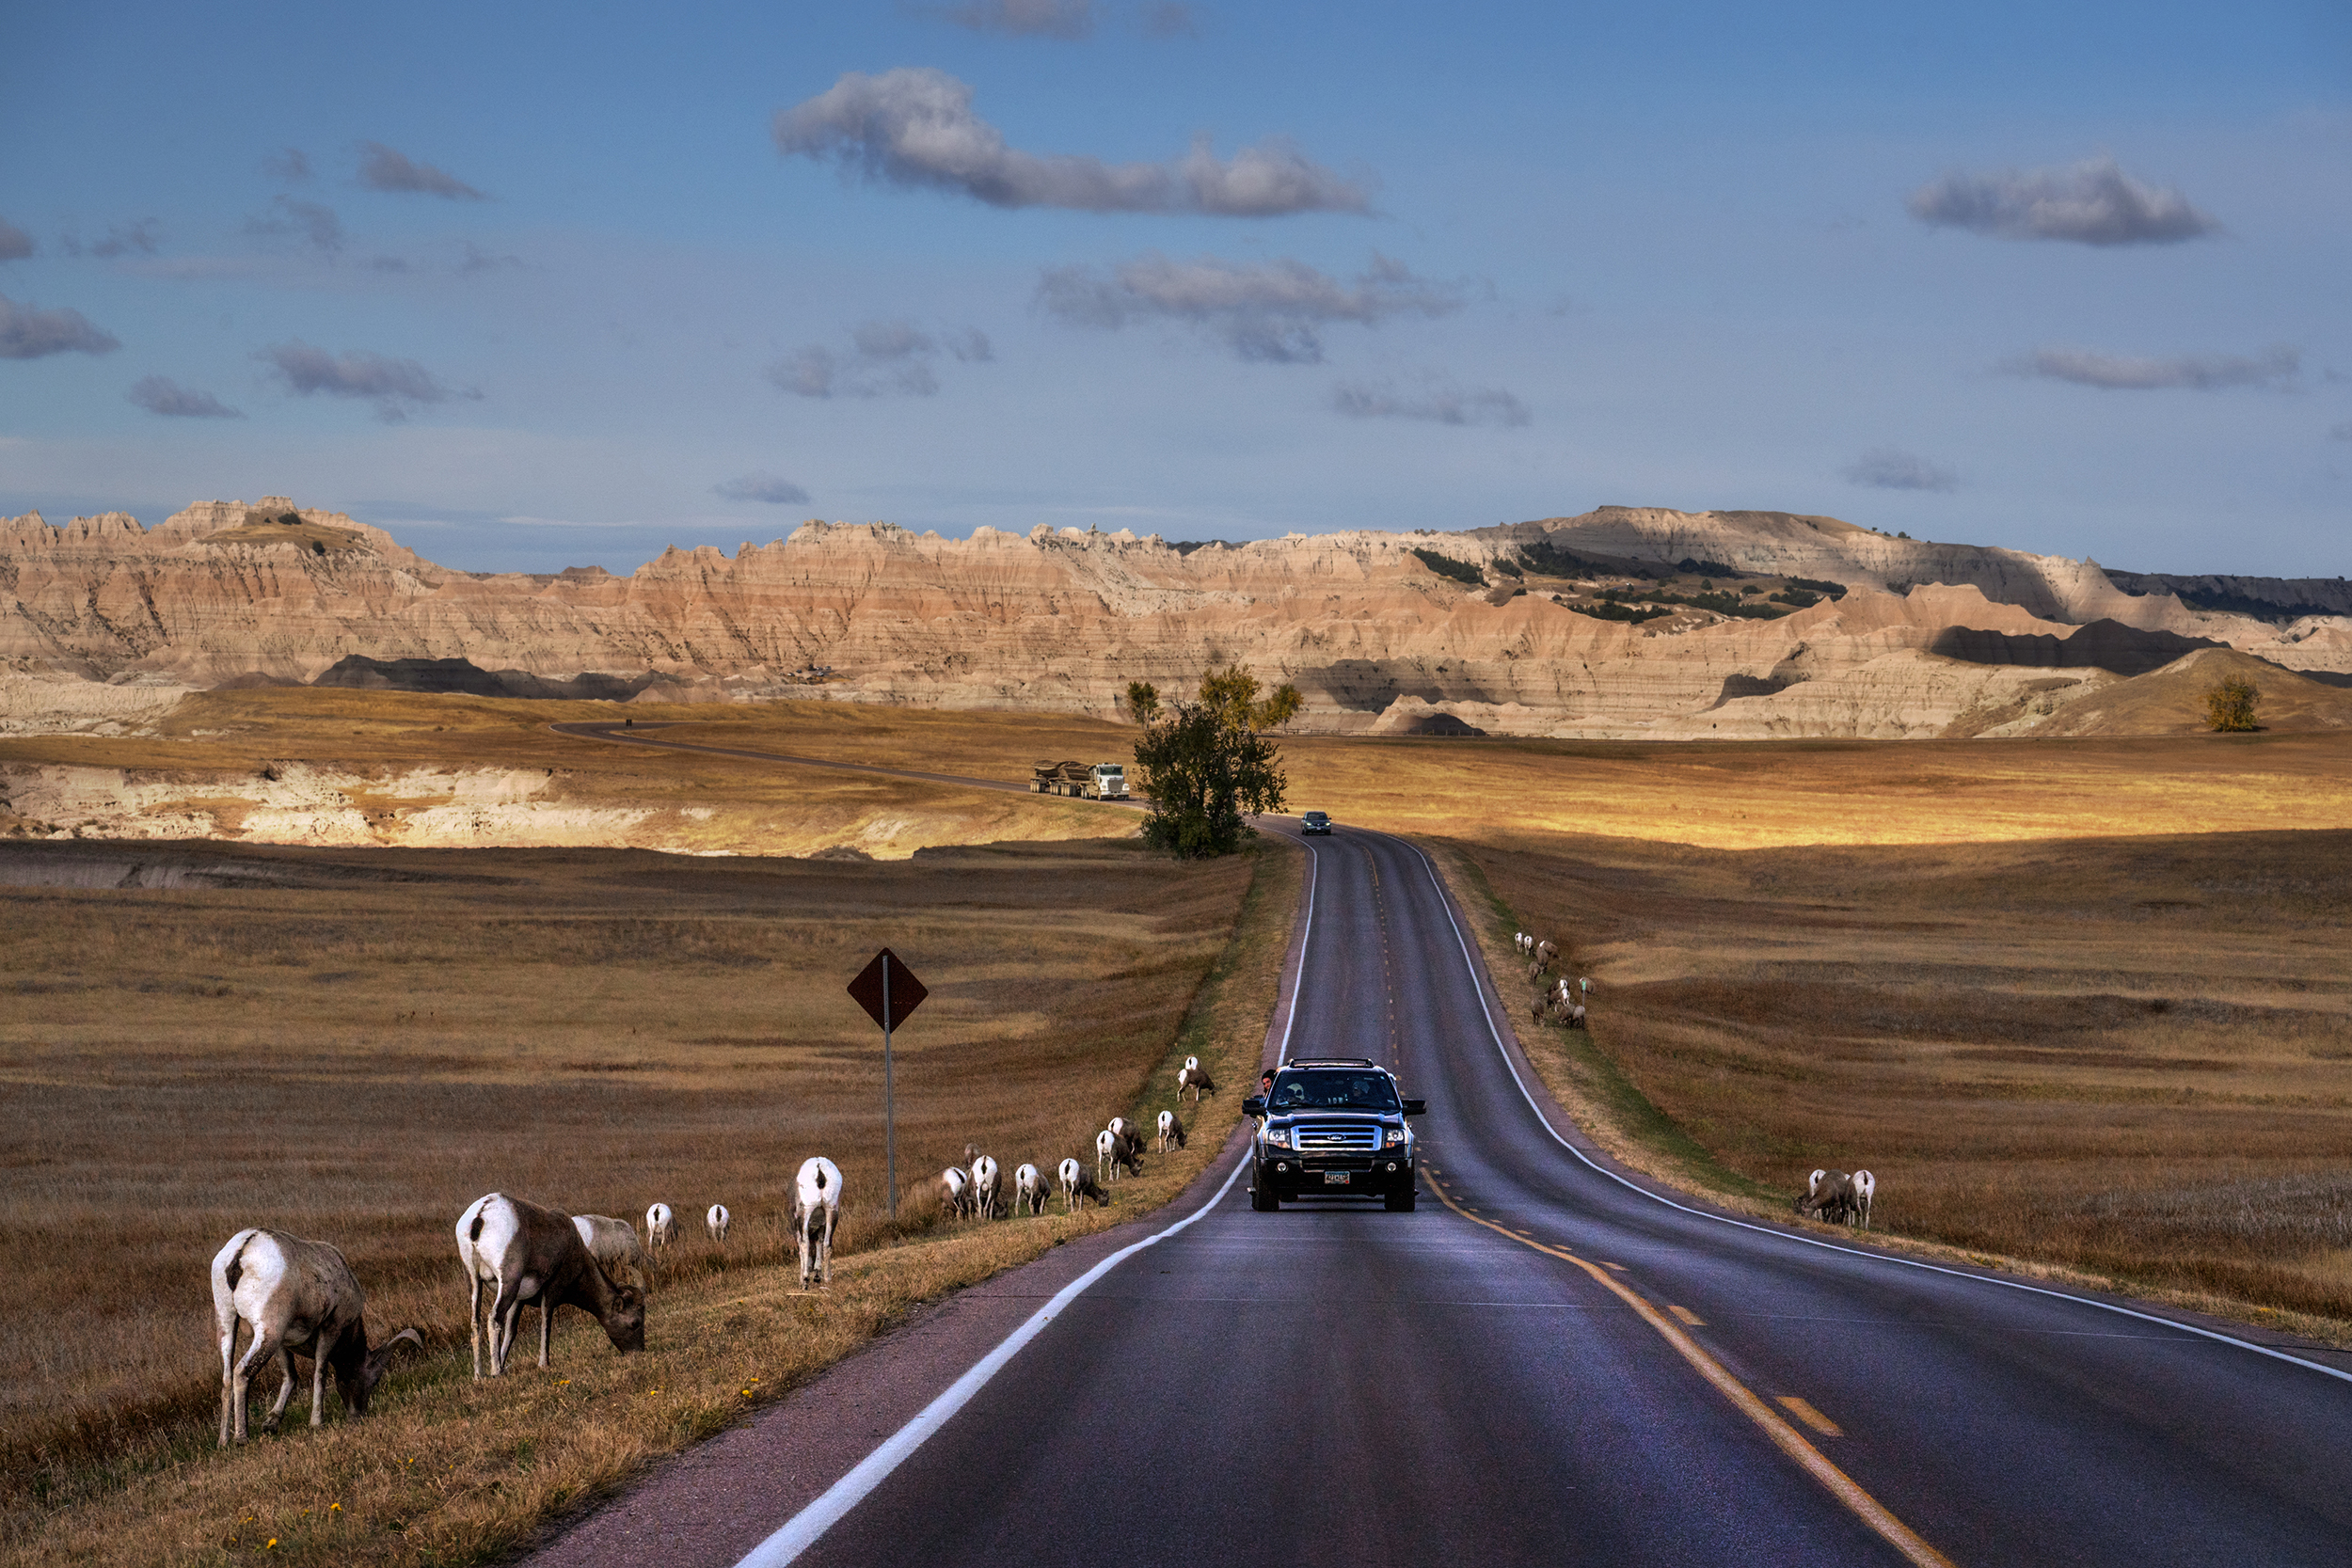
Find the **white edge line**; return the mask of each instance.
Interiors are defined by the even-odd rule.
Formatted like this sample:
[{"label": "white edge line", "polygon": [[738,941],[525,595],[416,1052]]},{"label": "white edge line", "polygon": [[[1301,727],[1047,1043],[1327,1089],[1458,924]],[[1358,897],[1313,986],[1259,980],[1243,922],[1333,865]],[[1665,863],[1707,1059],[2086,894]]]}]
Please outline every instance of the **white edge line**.
[{"label": "white edge line", "polygon": [[1848,1246],[1692,1208],[1653,1192],[1601,1165],[1559,1134],[1534,1098],[1510,1057],[1486,1002],[1486,989],[1443,885],[1427,853],[1410,840],[1400,839],[1422,859],[1456,937],[1492,1039],[1515,1083],[1549,1135],[1584,1165],[1645,1197],[1688,1214],[1767,1236],[1859,1258],[1913,1268],[2075,1303],[2208,1338],[2352,1383],[2352,1372],[2219,1332],[2104,1301],[1993,1275],[1969,1272],[1903,1257]]},{"label": "white edge line", "polygon": [[[1181,1232],[1216,1209],[1250,1162],[1245,1158],[1237,1163],[1215,1196],[1192,1214],[1107,1257],[1061,1290],[932,1402],[826,1491],[739,1560],[736,1568],[783,1568],[803,1554],[917,1450],[924,1442],[954,1417],[1012,1357],[1096,1281],[1129,1257]],[[1305,970],[1305,942],[1311,933],[1317,857],[1309,846],[1311,877],[1299,969],[1282,1035],[1279,1058],[1286,1061]]]}]

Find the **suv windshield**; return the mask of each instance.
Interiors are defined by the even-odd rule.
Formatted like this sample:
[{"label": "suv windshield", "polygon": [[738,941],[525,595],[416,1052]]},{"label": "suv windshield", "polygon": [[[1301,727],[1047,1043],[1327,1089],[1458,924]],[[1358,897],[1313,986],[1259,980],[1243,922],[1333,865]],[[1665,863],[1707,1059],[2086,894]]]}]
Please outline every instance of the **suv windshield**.
[{"label": "suv windshield", "polygon": [[1321,1069],[1309,1071],[1285,1071],[1279,1076],[1267,1104],[1273,1114],[1320,1110],[1354,1110],[1396,1113],[1401,1109],[1391,1080],[1384,1073]]}]

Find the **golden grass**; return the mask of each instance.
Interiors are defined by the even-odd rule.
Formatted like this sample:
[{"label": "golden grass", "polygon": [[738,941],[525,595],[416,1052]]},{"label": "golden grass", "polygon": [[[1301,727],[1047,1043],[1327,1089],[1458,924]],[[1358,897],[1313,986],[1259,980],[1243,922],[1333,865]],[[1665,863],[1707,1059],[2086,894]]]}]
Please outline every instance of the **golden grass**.
[{"label": "golden grass", "polygon": [[1728,852],[1592,836],[1503,834],[1459,847],[1467,902],[1493,892],[1481,934],[1498,975],[1510,975],[1508,920],[1566,939],[1570,964],[1599,987],[1589,1038],[1514,1021],[1554,1092],[1630,1163],[1755,1209],[1784,1213],[1813,1166],[1868,1167],[1880,1178],[1877,1226],[1962,1249],[2076,1270],[2252,1317],[2289,1311],[2340,1338],[2352,1322],[2352,831]]},{"label": "golden grass", "polygon": [[[972,1139],[1010,1167],[1082,1151],[1103,1119],[1173,1103],[1172,1066],[1192,1051],[1238,1083],[1260,1052],[1299,879],[1289,851],[1183,867],[1120,842],[939,850],[902,863],[700,861],[620,853],[175,849],[187,858],[265,863],[287,885],[223,891],[0,890],[0,1036],[10,1114],[39,1132],[0,1175],[21,1242],[0,1361],[8,1560],[215,1563],[256,1552],[316,1562],[468,1562],[500,1555],[545,1519],[793,1386],[919,1302],[1172,1196],[1212,1155],[1238,1110],[1235,1093],[1209,1101],[1189,1152],[1156,1158],[1106,1212],[941,1226],[927,1181]],[[370,1292],[373,1332],[419,1322],[433,1352],[395,1367],[369,1420],[300,1428],[222,1455],[210,1448],[217,1383],[203,1277],[213,1249],[252,1222],[337,1242]],[[657,1196],[680,1212],[684,1240],[657,1283],[646,1355],[619,1358],[578,1314],[561,1323],[553,1370],[472,1383],[450,1225],[469,1199],[493,1187],[634,1218]],[[933,992],[898,1038],[902,1224],[882,1218],[877,1032],[840,988],[886,942]],[[798,1160],[822,1150],[842,1164],[850,1200],[834,1288],[797,1294],[782,1219]],[[700,1212],[719,1200],[736,1215],[723,1251],[700,1234]],[[152,859],[153,850],[77,845],[66,853]]]},{"label": "golden grass", "polygon": [[2201,736],[2147,740],[1802,741],[1745,743],[1294,739],[1284,743],[1292,804],[1396,831],[1461,836],[1541,833],[1592,834],[1731,850],[1801,845],[1913,845],[2352,827],[2352,733]]}]

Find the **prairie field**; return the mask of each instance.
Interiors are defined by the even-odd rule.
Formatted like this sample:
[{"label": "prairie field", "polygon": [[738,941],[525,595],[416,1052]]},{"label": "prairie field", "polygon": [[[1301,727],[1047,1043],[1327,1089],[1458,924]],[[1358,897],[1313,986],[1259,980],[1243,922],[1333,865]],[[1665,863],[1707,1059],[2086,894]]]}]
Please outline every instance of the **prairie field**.
[{"label": "prairie field", "polygon": [[[583,849],[443,851],[64,843],[0,844],[0,1104],[11,1124],[0,1191],[19,1236],[18,1288],[0,1310],[0,1548],[21,1560],[220,1561],[277,1536],[309,1560],[474,1560],[501,1549],[550,1512],[775,1395],[927,1298],[1172,1194],[1220,1141],[1238,1097],[1209,1101],[1190,1153],[1159,1160],[1104,1212],[988,1224],[941,1222],[935,1175],[974,1142],[1011,1169],[1084,1151],[1105,1118],[1173,1104],[1172,1056],[1194,1051],[1238,1081],[1256,1063],[1298,879],[1287,850],[1181,865],[1120,839],[930,849],[900,862],[691,857]],[[336,1243],[369,1293],[372,1334],[420,1325],[430,1354],[397,1362],[369,1422],[347,1423],[331,1393],[329,1427],[212,1454],[218,1381],[205,1277],[215,1249],[253,1223]],[[616,1357],[584,1316],[560,1320],[556,1372],[471,1384],[452,1226],[471,1198],[494,1189],[638,1222],[655,1198],[678,1212],[681,1240],[658,1269],[646,1356]],[[885,1213],[880,1034],[843,987],[886,943],[930,990],[895,1038],[900,1220]],[[786,1215],[798,1162],[822,1151],[844,1168],[842,1277],[830,1292],[795,1292]],[[715,1201],[734,1214],[723,1248],[705,1237],[701,1215]]]}]

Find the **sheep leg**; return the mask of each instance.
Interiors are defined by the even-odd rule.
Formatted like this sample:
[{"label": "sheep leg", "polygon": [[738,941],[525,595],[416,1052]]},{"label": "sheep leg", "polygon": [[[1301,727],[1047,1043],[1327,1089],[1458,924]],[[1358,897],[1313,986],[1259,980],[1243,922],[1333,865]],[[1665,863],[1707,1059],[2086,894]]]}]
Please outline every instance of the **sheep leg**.
[{"label": "sheep leg", "polygon": [[491,1355],[491,1377],[502,1377],[515,1335],[522,1304],[519,1288],[501,1283],[499,1293],[491,1305],[489,1328]]},{"label": "sheep leg", "polygon": [[228,1330],[220,1338],[222,1382],[219,1404],[220,1423],[217,1447],[224,1448],[230,1446],[232,1430],[231,1412],[231,1397],[234,1381],[233,1354],[242,1321],[232,1317]]},{"label": "sheep leg", "polygon": [[242,1445],[248,1437],[247,1411],[250,1382],[254,1371],[265,1357],[276,1353],[276,1347],[270,1345],[259,1323],[254,1325],[254,1337],[246,1353],[236,1364],[233,1378],[234,1440]]},{"label": "sheep leg", "polygon": [[469,1323],[469,1338],[472,1354],[472,1376],[478,1382],[483,1377],[482,1363],[482,1279],[478,1272],[472,1272],[470,1281]]},{"label": "sheep leg", "polygon": [[327,1368],[334,1345],[340,1336],[330,1336],[322,1330],[314,1338],[313,1372],[310,1402],[310,1425],[316,1429],[324,1426],[324,1393]]},{"label": "sheep leg", "polygon": [[548,1370],[550,1364],[549,1354],[553,1306],[549,1298],[543,1292],[539,1302],[541,1329],[538,1365],[541,1370]]},{"label": "sheep leg", "polygon": [[282,1376],[278,1397],[264,1424],[264,1431],[275,1432],[279,1428],[283,1415],[290,1403],[295,1382],[293,1352],[280,1339],[274,1349]]}]

